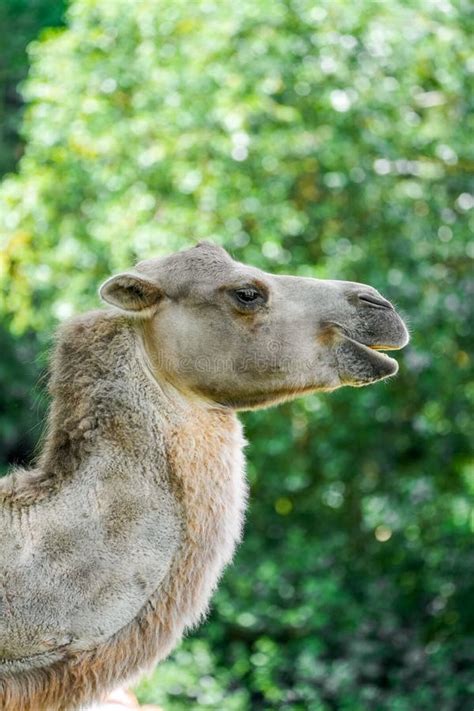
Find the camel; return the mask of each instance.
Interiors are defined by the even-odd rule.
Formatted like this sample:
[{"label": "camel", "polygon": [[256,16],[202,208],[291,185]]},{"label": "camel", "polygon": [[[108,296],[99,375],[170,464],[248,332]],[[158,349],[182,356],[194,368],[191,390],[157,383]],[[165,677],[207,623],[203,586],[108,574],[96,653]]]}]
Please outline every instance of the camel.
[{"label": "camel", "polygon": [[241,536],[247,492],[244,473],[244,439],[237,411],[266,407],[316,391],[331,391],[343,385],[362,386],[395,375],[398,363],[380,350],[401,349],[408,341],[407,329],[390,303],[371,287],[351,282],[273,275],[235,261],[223,248],[206,242],[166,257],[144,261],[128,271],[110,278],[99,288],[106,307],[73,318],[60,326],[51,365],[50,393],[52,397],[44,445],[34,470],[15,469],[0,482],[0,708],[4,711],[70,711],[86,707],[165,658],[187,630],[204,619],[212,593]]}]

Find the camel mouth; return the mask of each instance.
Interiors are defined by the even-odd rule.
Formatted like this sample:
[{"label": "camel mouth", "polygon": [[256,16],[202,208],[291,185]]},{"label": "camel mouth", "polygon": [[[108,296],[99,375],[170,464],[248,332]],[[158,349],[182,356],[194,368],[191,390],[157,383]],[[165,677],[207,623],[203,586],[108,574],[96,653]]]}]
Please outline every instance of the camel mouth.
[{"label": "camel mouth", "polygon": [[392,373],[387,373],[387,376],[394,374],[398,371],[398,362],[393,358],[387,355],[386,351],[394,351],[399,350],[404,346],[400,345],[372,344],[368,344],[358,340],[349,338],[353,343],[360,347],[363,353],[365,351],[371,354],[372,358],[374,357],[380,360],[380,362],[386,365],[390,364],[396,370]]},{"label": "camel mouth", "polygon": [[365,343],[346,334],[341,334],[342,338],[337,348],[337,357],[339,374],[343,384],[357,386],[367,385],[396,375],[399,369],[398,362],[384,351],[397,351],[406,346],[407,336],[394,343]]},{"label": "camel mouth", "polygon": [[395,351],[399,350],[404,346],[398,346],[381,344],[371,345],[364,344],[359,342],[359,345],[365,347],[374,353],[386,363],[391,363],[396,369],[395,374],[398,370],[398,362],[393,358],[387,355],[386,351]]}]

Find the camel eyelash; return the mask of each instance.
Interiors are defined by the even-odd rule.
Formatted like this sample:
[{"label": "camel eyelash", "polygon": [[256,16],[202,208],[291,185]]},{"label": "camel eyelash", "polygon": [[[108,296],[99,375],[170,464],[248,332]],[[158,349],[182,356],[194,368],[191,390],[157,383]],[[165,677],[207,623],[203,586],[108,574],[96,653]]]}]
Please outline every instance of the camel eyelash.
[{"label": "camel eyelash", "polygon": [[263,285],[255,283],[246,283],[227,290],[235,304],[241,309],[248,311],[253,310],[258,307],[265,305],[268,301],[268,290]]}]

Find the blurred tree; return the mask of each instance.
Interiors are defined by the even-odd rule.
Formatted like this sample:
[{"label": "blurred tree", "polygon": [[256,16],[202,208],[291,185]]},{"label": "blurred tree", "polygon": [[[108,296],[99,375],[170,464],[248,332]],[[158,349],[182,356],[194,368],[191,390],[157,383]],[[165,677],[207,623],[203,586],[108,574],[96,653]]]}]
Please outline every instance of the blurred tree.
[{"label": "blurred tree", "polygon": [[22,141],[18,134],[18,127],[21,121],[22,100],[18,90],[18,84],[25,78],[28,66],[26,47],[29,42],[36,37],[42,28],[56,26],[61,23],[64,9],[63,0],[2,0],[0,7],[0,26],[2,30],[2,41],[0,45],[0,175],[13,169],[22,151]]},{"label": "blurred tree", "polygon": [[[61,25],[64,8],[63,0],[4,0],[0,5],[0,26],[2,30],[2,40],[0,44],[0,176],[14,168],[23,151],[23,142],[18,130],[21,123],[23,104],[17,85],[25,78],[28,69],[27,44],[45,28]],[[30,332],[14,338],[4,325],[0,323],[0,344],[3,356],[0,365],[0,381],[4,386],[0,395],[0,430],[2,434],[2,459],[18,463],[23,462],[31,451],[40,430],[39,423],[45,410],[45,401],[40,387],[36,385],[41,372],[39,353],[44,351],[45,344],[40,335]]]},{"label": "blurred tree", "polygon": [[[469,424],[474,391],[470,358],[473,286],[468,260],[473,257],[472,134],[472,17],[464,0],[380,3],[306,0],[221,2],[172,0],[75,0],[68,14],[68,29],[32,46],[32,71],[23,91],[29,105],[23,130],[28,142],[18,176],[5,179],[0,193],[3,269],[1,314],[14,335],[31,328],[46,334],[58,320],[95,305],[99,280],[139,258],[163,254],[205,237],[224,244],[235,256],[269,270],[367,282],[389,295],[409,317],[414,338],[401,359],[398,380],[357,392],[346,390],[246,416],[252,497],[245,542],[217,597],[212,619],[141,687],[142,698],[162,702],[168,711],[189,708],[390,711],[437,708],[447,711],[471,711],[474,692],[473,531],[474,470]],[[29,370],[15,374],[18,386],[31,382]],[[15,429],[15,413],[6,422]]]}]

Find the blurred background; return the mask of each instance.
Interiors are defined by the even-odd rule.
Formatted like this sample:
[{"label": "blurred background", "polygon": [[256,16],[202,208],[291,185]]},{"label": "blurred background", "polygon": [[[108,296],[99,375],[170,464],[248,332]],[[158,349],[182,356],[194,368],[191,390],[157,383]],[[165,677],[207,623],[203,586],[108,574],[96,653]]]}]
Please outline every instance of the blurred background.
[{"label": "blurred background", "polygon": [[270,709],[330,711],[472,711],[474,695],[474,470],[470,421],[474,391],[472,373],[473,237],[473,12],[468,0],[394,0],[387,2],[336,0],[74,0],[67,6],[57,0],[2,0],[0,62],[0,231],[1,235],[0,370],[1,467],[31,461],[44,425],[48,347],[56,324],[73,313],[98,306],[97,285],[107,276],[144,258],[162,255],[207,238],[225,246],[234,257],[270,271],[370,283],[394,302],[410,323],[412,342],[399,356],[399,377],[363,390],[348,389],[245,415],[251,496],[245,539],[216,596],[208,622],[192,635],[137,690],[142,701],[161,703],[165,711]]}]

